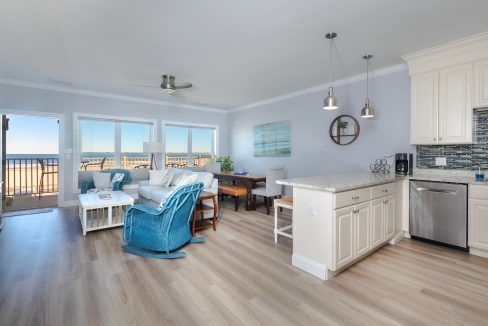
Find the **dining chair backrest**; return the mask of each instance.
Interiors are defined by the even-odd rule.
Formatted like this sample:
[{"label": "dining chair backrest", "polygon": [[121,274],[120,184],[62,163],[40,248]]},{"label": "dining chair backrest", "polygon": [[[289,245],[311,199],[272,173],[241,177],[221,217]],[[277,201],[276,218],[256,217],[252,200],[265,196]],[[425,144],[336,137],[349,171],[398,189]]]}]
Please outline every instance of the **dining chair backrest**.
[{"label": "dining chair backrest", "polygon": [[268,196],[278,196],[282,194],[282,192],[283,186],[276,183],[277,180],[282,179],[285,177],[285,171],[284,167],[279,167],[281,168],[274,168],[268,169],[266,176],[266,192]]}]

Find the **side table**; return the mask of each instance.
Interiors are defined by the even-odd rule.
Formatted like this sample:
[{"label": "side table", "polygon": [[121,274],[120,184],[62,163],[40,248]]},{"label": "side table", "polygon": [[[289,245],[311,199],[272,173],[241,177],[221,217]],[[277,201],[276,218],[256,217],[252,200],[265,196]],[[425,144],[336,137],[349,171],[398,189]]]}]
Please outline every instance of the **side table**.
[{"label": "side table", "polygon": [[[216,231],[217,215],[217,194],[203,191],[200,195],[195,206],[193,213],[192,232],[192,236],[195,236],[196,231],[199,230],[208,228],[212,227],[214,231]],[[204,216],[204,212],[209,210],[213,210],[213,217],[212,222],[205,221]],[[205,200],[213,200],[213,207],[202,203]],[[197,223],[198,214],[200,214],[200,221]]]}]

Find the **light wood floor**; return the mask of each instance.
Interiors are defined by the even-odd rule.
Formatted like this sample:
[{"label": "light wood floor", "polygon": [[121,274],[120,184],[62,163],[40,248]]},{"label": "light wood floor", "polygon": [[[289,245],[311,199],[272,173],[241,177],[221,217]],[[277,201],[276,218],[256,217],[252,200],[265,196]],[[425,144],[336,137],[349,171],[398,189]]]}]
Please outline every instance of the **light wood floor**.
[{"label": "light wood floor", "polygon": [[216,233],[210,230],[200,233],[207,237],[206,243],[186,246],[187,257],[176,260],[149,260],[120,252],[121,228],[90,233],[84,239],[74,209],[55,210],[51,213],[6,218],[4,229],[0,234],[0,325],[339,325],[488,325],[488,260],[452,250],[406,239],[396,246],[388,245],[328,282],[323,282],[291,266],[291,240],[281,238],[278,245],[273,244],[272,217],[261,213],[234,212],[229,205],[222,209],[223,216]]}]

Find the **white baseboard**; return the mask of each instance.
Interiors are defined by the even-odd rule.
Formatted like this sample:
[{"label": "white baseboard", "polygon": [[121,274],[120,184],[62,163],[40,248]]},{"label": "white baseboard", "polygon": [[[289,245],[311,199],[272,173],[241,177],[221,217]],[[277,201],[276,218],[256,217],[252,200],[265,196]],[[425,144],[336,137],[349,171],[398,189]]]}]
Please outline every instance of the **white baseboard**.
[{"label": "white baseboard", "polygon": [[293,253],[292,258],[292,265],[310,274],[323,280],[328,280],[328,272],[326,266],[308,258],[295,253]]},{"label": "white baseboard", "polygon": [[470,254],[486,258],[488,258],[488,250],[484,250],[470,247],[469,252]]},{"label": "white baseboard", "polygon": [[398,233],[389,241],[389,245],[390,244],[394,245],[398,243],[405,238],[405,233],[406,232],[402,231]]},{"label": "white baseboard", "polygon": [[79,206],[79,200],[71,200],[67,201],[65,201],[58,207],[68,207]]}]

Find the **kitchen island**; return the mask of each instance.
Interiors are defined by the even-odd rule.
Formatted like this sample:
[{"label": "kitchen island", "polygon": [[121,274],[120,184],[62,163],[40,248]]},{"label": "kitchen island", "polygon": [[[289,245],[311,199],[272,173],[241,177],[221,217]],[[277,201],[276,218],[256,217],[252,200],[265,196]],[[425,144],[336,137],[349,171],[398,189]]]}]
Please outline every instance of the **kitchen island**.
[{"label": "kitchen island", "polygon": [[378,175],[367,173],[356,173],[358,174],[330,175],[280,180],[276,183],[293,187],[293,249],[292,264],[297,267],[325,281],[395,238],[397,230],[401,231],[401,211],[398,207],[397,193],[401,197],[403,178],[392,175]]}]

